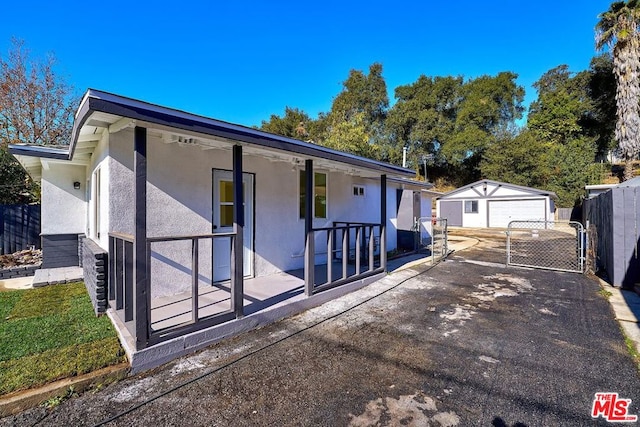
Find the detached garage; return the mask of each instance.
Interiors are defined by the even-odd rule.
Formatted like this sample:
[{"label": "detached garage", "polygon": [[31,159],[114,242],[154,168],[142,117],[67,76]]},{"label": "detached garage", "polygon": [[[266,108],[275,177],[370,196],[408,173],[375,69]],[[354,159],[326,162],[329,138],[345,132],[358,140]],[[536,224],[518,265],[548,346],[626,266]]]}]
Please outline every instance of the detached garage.
[{"label": "detached garage", "polygon": [[442,218],[447,218],[449,226],[487,228],[485,227],[506,228],[511,220],[553,220],[555,211],[554,200],[558,197],[552,192],[490,180],[481,180],[445,194],[437,199],[437,215]]}]

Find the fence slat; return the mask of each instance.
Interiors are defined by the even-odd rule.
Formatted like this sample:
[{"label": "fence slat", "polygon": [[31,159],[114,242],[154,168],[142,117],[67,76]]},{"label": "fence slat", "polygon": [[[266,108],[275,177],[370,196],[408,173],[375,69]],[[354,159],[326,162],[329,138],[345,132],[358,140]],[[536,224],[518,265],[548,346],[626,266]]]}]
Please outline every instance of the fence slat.
[{"label": "fence slat", "polygon": [[0,254],[8,254],[23,250],[28,249],[32,246],[38,249],[41,247],[40,240],[40,219],[41,209],[40,205],[0,205]]}]

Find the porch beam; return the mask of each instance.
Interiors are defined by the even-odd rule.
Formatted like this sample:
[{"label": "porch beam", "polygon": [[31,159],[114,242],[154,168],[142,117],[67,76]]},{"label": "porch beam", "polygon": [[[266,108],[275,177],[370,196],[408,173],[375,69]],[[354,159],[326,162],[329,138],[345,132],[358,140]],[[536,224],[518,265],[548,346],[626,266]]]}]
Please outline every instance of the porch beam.
[{"label": "porch beam", "polygon": [[[313,160],[307,159],[305,162],[305,252],[304,269],[305,291],[306,296],[312,296],[314,292],[315,247],[313,225],[313,209],[314,191],[313,180],[314,176],[313,165]],[[332,262],[329,253],[327,262]],[[331,277],[328,277],[328,281],[331,282]]]},{"label": "porch beam", "polygon": [[233,209],[233,216],[235,236],[231,238],[231,302],[236,318],[240,318],[244,316],[243,302],[244,298],[243,280],[244,274],[243,266],[244,264],[243,255],[244,253],[243,234],[245,222],[244,213],[243,186],[243,175],[242,146],[238,145],[233,145],[232,156],[233,168],[232,173]]},{"label": "porch beam", "polygon": [[380,178],[381,197],[380,216],[380,266],[386,273],[387,269],[386,235],[387,211],[387,178],[384,173]]},{"label": "porch beam", "polygon": [[135,316],[136,346],[138,350],[147,347],[149,339],[149,300],[150,294],[148,289],[147,241],[146,243],[147,226],[146,222],[147,214],[147,129],[142,127],[134,127],[134,174],[135,178],[134,189],[134,215],[135,219],[134,242],[134,254]]}]

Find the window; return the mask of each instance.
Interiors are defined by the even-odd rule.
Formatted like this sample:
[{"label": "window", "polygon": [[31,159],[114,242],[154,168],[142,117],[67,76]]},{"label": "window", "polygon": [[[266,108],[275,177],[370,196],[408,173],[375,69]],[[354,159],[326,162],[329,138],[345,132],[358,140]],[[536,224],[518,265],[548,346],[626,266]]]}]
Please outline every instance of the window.
[{"label": "window", "polygon": [[[313,195],[314,199],[313,206],[315,218],[327,218],[327,173],[314,172],[314,191]],[[304,170],[299,170],[299,177],[300,188],[299,201],[300,199],[299,208],[299,214],[301,219],[305,218],[305,205],[307,193],[306,188],[306,176]]]},{"label": "window", "polygon": [[465,201],[464,203],[465,209],[464,213],[478,213],[478,201]]},{"label": "window", "polygon": [[357,197],[364,197],[365,193],[365,189],[364,186],[356,185],[354,185],[353,188],[353,195]]}]

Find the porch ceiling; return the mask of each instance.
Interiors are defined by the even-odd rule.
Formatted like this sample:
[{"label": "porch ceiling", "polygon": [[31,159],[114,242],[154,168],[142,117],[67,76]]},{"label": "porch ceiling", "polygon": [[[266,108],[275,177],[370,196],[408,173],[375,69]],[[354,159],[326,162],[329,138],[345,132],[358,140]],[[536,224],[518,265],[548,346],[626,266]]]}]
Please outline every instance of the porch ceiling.
[{"label": "porch ceiling", "polygon": [[[243,153],[259,156],[273,162],[283,162],[289,164],[293,167],[304,167],[304,160],[309,157],[282,150],[259,146],[228,138],[218,137],[206,134],[182,130],[139,120],[134,120],[100,112],[94,112],[88,119],[80,130],[73,154],[72,163],[88,162],[93,151],[104,132],[113,133],[136,126],[141,126],[147,128],[148,135],[158,139],[167,144],[174,144],[183,148],[191,147],[206,151],[213,149],[231,150],[233,146],[239,144],[243,146]],[[380,173],[370,169],[326,159],[313,157],[314,167],[329,170],[339,171],[345,173],[364,177],[379,178]]]}]

